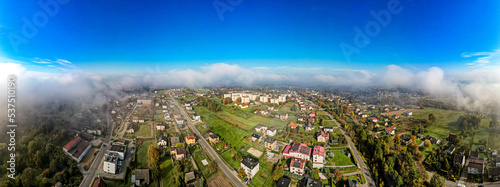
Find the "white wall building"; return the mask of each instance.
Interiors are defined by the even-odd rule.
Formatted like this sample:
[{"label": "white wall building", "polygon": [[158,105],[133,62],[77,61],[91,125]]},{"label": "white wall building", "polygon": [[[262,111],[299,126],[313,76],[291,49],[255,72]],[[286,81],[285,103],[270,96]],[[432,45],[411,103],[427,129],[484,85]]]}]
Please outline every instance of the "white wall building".
[{"label": "white wall building", "polygon": [[259,162],[257,159],[247,156],[249,157],[244,157],[241,162],[240,165],[244,170],[249,178],[252,178],[259,170]]},{"label": "white wall building", "polygon": [[116,153],[108,152],[105,155],[105,161],[104,159],[103,169],[105,173],[114,174],[118,173],[117,172],[118,157]]}]

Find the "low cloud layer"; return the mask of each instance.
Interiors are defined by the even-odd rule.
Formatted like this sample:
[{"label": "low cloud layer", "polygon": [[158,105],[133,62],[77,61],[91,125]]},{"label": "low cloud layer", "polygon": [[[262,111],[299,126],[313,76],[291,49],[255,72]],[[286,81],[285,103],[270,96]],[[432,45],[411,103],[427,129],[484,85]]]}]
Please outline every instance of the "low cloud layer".
[{"label": "low cloud layer", "polygon": [[[216,86],[241,86],[246,87],[262,85],[333,86],[353,86],[357,87],[374,86],[399,86],[417,89],[432,95],[442,96],[452,100],[459,106],[475,111],[480,111],[488,107],[500,107],[500,69],[490,68],[472,71],[461,75],[448,75],[441,68],[433,67],[426,70],[414,72],[395,65],[387,66],[383,72],[376,73],[363,70],[335,69],[330,70],[306,69],[294,69],[292,73],[287,73],[286,68],[275,70],[271,68],[245,68],[237,65],[222,63],[210,64],[202,67],[198,70],[187,69],[183,70],[171,70],[164,72],[157,72],[140,75],[135,74],[129,75],[100,75],[78,71],[72,71],[57,74],[28,71],[21,63],[12,62],[0,63],[0,71],[2,79],[0,86],[6,91],[6,77],[10,74],[16,74],[18,78],[18,99],[20,103],[27,107],[55,101],[68,101],[92,97],[93,99],[89,106],[103,104],[108,96],[119,96],[123,90],[146,87],[157,88],[186,87],[197,88]],[[58,61],[58,65],[72,66],[71,62],[63,61]],[[0,97],[6,98],[6,92],[0,92]],[[6,99],[2,99],[0,103],[5,106]]]}]

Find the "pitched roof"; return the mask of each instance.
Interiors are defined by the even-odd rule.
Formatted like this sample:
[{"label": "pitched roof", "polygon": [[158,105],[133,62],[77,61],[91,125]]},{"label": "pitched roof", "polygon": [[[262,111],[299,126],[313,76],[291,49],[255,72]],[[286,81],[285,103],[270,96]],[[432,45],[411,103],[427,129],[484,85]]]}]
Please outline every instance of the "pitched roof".
[{"label": "pitched roof", "polygon": [[453,140],[457,138],[457,135],[450,134],[448,135],[448,139],[449,139]]},{"label": "pitched roof", "polygon": [[176,154],[186,154],[186,149],[183,147],[176,147],[175,150]]},{"label": "pitched roof", "polygon": [[196,139],[196,136],[193,134],[186,136],[186,139]]},{"label": "pitched roof", "polygon": [[74,138],[74,139],[64,146],[64,149],[68,150],[72,147],[77,143],[80,141],[81,137],[78,136]]},{"label": "pitched roof", "polygon": [[292,127],[296,127],[299,126],[295,123],[293,122],[289,122],[291,123],[287,126]]},{"label": "pitched roof", "polygon": [[317,155],[324,156],[324,147],[320,146],[314,146],[313,151],[313,155]]},{"label": "pitched roof", "polygon": [[480,172],[483,172],[484,168],[484,164],[472,162],[469,162],[469,163],[468,167],[475,168]]},{"label": "pitched roof", "polygon": [[390,132],[394,131],[395,130],[391,127],[387,127],[386,130]]},{"label": "pitched roof", "polygon": [[265,140],[265,142],[269,143],[273,144],[272,143],[276,142],[276,140],[270,137],[267,137]]},{"label": "pitched roof", "polygon": [[328,137],[329,135],[330,134],[323,132],[325,131],[320,131],[317,133],[317,137],[323,136],[324,137]]},{"label": "pitched roof", "polygon": [[289,187],[290,183],[291,183],[291,179],[283,177],[281,177],[277,182],[276,187]]},{"label": "pitched roof", "polygon": [[491,175],[500,175],[500,167],[492,167],[494,168],[489,168],[488,170],[488,174]]},{"label": "pitched roof", "polygon": [[107,185],[102,178],[99,178],[95,181],[94,182],[92,186],[95,187],[107,187]]}]

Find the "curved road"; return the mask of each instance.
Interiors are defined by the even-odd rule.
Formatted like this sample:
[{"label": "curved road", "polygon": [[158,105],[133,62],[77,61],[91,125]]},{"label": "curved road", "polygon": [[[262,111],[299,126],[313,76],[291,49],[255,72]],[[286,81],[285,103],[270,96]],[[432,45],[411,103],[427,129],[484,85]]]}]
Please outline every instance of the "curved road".
[{"label": "curved road", "polygon": [[178,108],[186,120],[187,123],[189,128],[199,137],[199,141],[198,141],[203,148],[207,151],[214,160],[215,162],[223,172],[232,184],[238,187],[245,187],[246,185],[237,177],[233,174],[233,170],[231,169],[226,165],[224,163],[220,158],[219,156],[206,140],[205,140],[201,134],[194,126],[186,112],[172,96],[170,92],[169,93],[169,94],[172,100]]},{"label": "curved road", "polygon": [[[369,187],[374,187],[376,186],[372,178],[368,168],[360,155],[358,151],[354,145],[350,137],[349,137],[341,126],[335,118],[329,113],[325,111],[325,112],[336,124],[344,135],[346,139],[348,142],[349,146],[353,153],[357,161],[358,165],[358,166],[361,170],[361,171],[365,176],[366,181]],[[314,106],[318,107],[319,110],[324,110],[311,101],[310,101]]]}]

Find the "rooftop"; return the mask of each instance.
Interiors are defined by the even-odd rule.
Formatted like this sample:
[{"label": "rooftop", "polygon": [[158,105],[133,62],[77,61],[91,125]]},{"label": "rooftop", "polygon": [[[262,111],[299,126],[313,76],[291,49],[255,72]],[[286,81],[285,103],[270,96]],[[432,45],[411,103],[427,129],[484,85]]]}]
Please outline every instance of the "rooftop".
[{"label": "rooftop", "polygon": [[301,168],[299,169],[304,169],[305,161],[301,159],[294,158],[291,160],[290,167]]},{"label": "rooftop", "polygon": [[313,150],[313,155],[317,155],[324,156],[324,147],[320,146],[315,146]]},{"label": "rooftop", "polygon": [[124,152],[125,150],[125,145],[118,145],[114,144],[116,145],[112,145],[110,149],[110,151],[120,152]]},{"label": "rooftop", "polygon": [[72,147],[78,142],[80,141],[81,137],[78,136],[74,138],[74,139],[64,146],[64,149],[68,150]]},{"label": "rooftop", "polygon": [[289,187],[290,183],[291,183],[291,179],[283,177],[281,177],[277,182],[276,187]]},{"label": "rooftop", "polygon": [[269,143],[273,144],[272,143],[276,142],[276,140],[272,138],[268,137],[265,139],[265,142]]},{"label": "rooftop", "polygon": [[247,156],[243,158],[241,162],[242,164],[251,169],[252,169],[259,164],[259,161],[256,159],[250,156]]},{"label": "rooftop", "polygon": [[310,178],[308,178],[306,182],[306,185],[304,186],[309,187],[322,187],[322,183],[321,181]]}]

